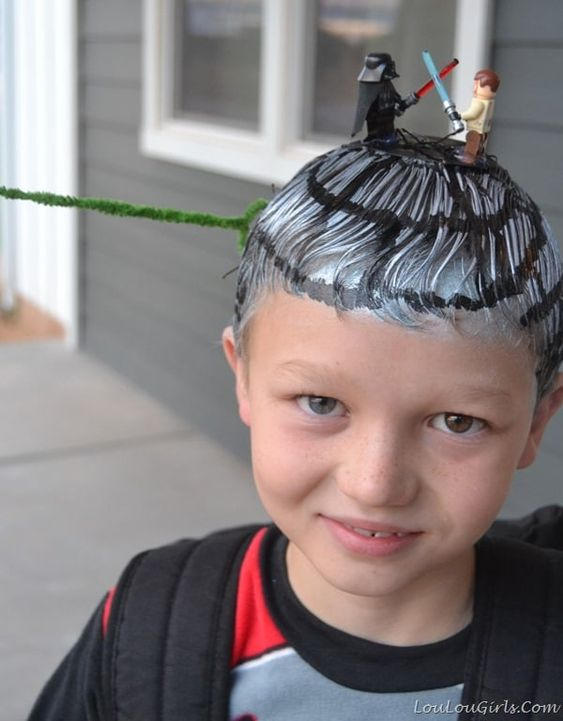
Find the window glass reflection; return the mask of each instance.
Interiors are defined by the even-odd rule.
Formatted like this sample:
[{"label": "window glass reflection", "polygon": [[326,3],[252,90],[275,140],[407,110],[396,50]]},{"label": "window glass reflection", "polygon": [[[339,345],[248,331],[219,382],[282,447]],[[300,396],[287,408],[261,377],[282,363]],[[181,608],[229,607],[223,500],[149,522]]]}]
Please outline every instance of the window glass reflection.
[{"label": "window glass reflection", "polygon": [[[393,57],[400,77],[393,82],[402,97],[420,87],[428,78],[421,56],[422,49],[429,49],[438,65],[442,67],[452,58],[456,3],[451,0],[313,0],[314,13],[311,19],[314,41],[308,55],[309,69],[308,76],[312,85],[306,95],[302,126],[304,138],[319,140],[350,136],[357,99],[357,77],[363,65],[364,56],[371,51],[389,52]],[[448,124],[436,94],[432,92],[397,121],[397,127],[404,126],[413,131],[425,134],[439,135],[448,133]],[[451,78],[444,82],[450,91]]]},{"label": "window glass reflection", "polygon": [[261,0],[182,0],[176,3],[176,42],[175,115],[250,129],[258,129],[261,36],[262,4]]}]

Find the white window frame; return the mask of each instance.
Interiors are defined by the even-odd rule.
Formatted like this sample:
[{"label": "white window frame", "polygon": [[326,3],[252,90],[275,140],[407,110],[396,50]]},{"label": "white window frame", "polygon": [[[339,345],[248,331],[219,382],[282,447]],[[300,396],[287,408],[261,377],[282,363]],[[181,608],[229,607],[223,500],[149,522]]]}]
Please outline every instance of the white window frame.
[{"label": "white window frame", "polygon": [[[140,135],[140,147],[149,156],[231,176],[262,182],[285,183],[304,163],[331,147],[317,142],[305,142],[299,138],[299,121],[305,100],[302,91],[307,43],[304,34],[307,26],[306,15],[312,5],[304,0],[264,0],[263,18],[262,67],[259,106],[259,131],[251,132],[234,128],[172,117],[171,87],[173,75],[169,66],[169,53],[162,52],[164,48],[170,48],[173,35],[172,0],[144,0],[143,87],[143,114]],[[462,61],[453,76],[452,95],[460,109],[466,107],[471,99],[474,72],[488,63],[491,32],[492,0],[457,0],[454,54]]]}]

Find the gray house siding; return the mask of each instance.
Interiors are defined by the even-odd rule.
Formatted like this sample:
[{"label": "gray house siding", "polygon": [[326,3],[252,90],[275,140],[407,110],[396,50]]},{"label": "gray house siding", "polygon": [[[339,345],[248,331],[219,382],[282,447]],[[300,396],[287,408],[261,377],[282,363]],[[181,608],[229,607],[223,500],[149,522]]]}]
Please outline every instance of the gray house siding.
[{"label": "gray house siding", "polygon": [[[150,221],[117,219],[86,213],[81,220],[81,303],[80,346],[126,376],[173,409],[241,455],[247,454],[246,430],[237,420],[232,378],[219,346],[222,329],[231,320],[234,292],[234,275],[222,280],[223,275],[237,264],[236,235],[228,232],[159,224]],[[121,198],[130,202],[239,215],[251,200],[272,192],[261,186],[142,157],[137,146],[141,105],[141,45],[142,3],[138,0],[83,0],[80,4],[80,127],[81,193],[88,196]]]},{"label": "gray house siding", "polygon": [[[234,278],[221,279],[223,274],[237,264],[236,239],[230,233],[110,218],[88,213],[81,220],[81,346],[244,457],[247,452],[246,431],[237,420],[232,381],[218,345],[220,334],[231,315]],[[81,194],[121,198],[129,201],[238,215],[253,198],[270,195],[270,188],[143,157],[137,148],[141,103],[141,41],[142,3],[138,0],[80,0],[80,94]],[[502,76],[493,136],[489,148],[541,204],[559,237],[563,239],[563,211],[561,205],[561,180],[563,164],[563,102],[561,91],[563,72],[563,4],[558,0],[496,0],[492,64]]]},{"label": "gray house siding", "polygon": [[502,81],[499,91],[492,138],[488,149],[496,154],[517,181],[522,184],[546,214],[557,236],[563,243],[563,92],[563,3],[559,0],[497,0],[495,5],[492,65],[501,77]]}]

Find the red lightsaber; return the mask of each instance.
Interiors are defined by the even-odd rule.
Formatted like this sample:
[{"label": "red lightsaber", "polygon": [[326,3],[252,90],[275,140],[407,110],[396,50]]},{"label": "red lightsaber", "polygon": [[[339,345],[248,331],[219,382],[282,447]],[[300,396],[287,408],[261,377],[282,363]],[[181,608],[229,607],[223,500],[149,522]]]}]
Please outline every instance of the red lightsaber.
[{"label": "red lightsaber", "polygon": [[[429,92],[434,86],[434,81],[431,79],[426,83],[419,89],[413,94],[419,99]],[[443,78],[447,75],[459,64],[459,60],[455,57],[451,62],[444,67],[439,73],[439,77]]]}]

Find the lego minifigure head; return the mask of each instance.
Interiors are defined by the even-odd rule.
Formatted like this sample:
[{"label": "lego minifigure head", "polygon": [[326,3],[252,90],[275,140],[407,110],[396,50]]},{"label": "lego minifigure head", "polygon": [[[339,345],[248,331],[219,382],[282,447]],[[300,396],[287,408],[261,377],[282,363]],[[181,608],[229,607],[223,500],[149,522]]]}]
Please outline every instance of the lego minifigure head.
[{"label": "lego minifigure head", "polygon": [[395,64],[390,55],[386,53],[369,53],[365,59],[364,67],[358,78],[362,82],[381,82],[385,80],[391,80],[400,76],[396,72]]},{"label": "lego minifigure head", "polygon": [[482,69],[475,74],[474,79],[474,96],[479,98],[489,100],[494,98],[500,84],[500,78],[495,72],[489,69]]}]

